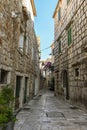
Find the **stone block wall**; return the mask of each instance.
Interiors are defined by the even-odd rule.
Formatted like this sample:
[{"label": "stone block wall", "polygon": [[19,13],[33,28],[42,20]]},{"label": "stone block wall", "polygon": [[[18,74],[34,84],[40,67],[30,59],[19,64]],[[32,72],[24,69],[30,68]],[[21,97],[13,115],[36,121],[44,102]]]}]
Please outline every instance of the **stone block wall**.
[{"label": "stone block wall", "polygon": [[[66,96],[68,91],[68,92],[69,99],[75,102],[86,105],[87,93],[86,95],[87,90],[86,86],[87,78],[87,49],[86,51],[87,45],[87,2],[84,0],[78,0],[80,1],[74,0],[75,1],[70,0],[69,4],[62,4],[65,2],[62,0],[61,9],[61,19],[62,20],[58,21],[58,10],[56,13],[54,18],[55,26],[55,64],[55,68],[57,73],[54,73],[59,75],[58,77],[58,81],[56,86],[59,88],[60,93],[61,93]],[[72,42],[68,47],[68,42],[67,31],[69,26],[73,27],[72,28]],[[67,89],[65,86],[64,88],[64,82],[66,82],[66,80],[64,78],[64,70],[67,71],[68,80],[68,90]],[[61,52],[59,55],[58,48],[59,40],[61,40]],[[79,73],[77,77],[76,74],[76,73]],[[78,71],[80,72],[77,72]]]},{"label": "stone block wall", "polygon": [[[36,60],[32,58],[33,56],[32,48],[35,49],[35,42],[37,45],[36,35],[35,33],[33,24],[34,24],[29,13],[26,8],[22,6],[22,1],[20,0],[2,0],[4,1],[0,1],[0,87],[5,86],[3,85],[9,84],[13,87],[14,91],[14,95],[17,96],[16,105],[15,109],[18,109],[22,107],[24,103],[28,102],[26,101],[33,97],[34,93],[34,85],[35,69],[34,64],[35,64],[34,60]],[[20,49],[19,43],[20,35],[22,34],[24,35],[23,40],[23,48]],[[4,73],[6,73],[6,78],[4,77]],[[21,86],[20,87],[20,88],[17,87]],[[25,102],[24,100],[25,97]],[[27,92],[26,90],[27,88]]]}]

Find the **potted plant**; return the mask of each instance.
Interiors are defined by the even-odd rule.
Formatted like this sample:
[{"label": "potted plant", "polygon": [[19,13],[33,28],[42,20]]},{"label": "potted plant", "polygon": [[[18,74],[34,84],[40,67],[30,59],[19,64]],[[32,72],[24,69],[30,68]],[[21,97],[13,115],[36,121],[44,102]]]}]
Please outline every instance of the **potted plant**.
[{"label": "potted plant", "polygon": [[8,86],[4,86],[6,87],[3,87],[0,93],[0,130],[13,130],[13,126],[14,122],[16,120],[16,116],[15,118],[13,110],[14,97],[14,93],[12,88]]}]

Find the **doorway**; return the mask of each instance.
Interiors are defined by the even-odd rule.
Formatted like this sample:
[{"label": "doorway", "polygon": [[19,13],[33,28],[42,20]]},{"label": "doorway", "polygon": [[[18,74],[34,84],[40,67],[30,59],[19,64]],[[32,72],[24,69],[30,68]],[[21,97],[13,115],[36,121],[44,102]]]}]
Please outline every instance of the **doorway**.
[{"label": "doorway", "polygon": [[21,82],[21,76],[16,76],[16,89],[15,96],[16,100],[15,101],[15,109],[18,109],[19,107],[19,103],[20,105],[19,100],[20,94]]},{"label": "doorway", "polygon": [[28,102],[27,101],[27,91],[28,79],[29,78],[25,77],[25,83],[24,96],[24,103]]},{"label": "doorway", "polygon": [[69,99],[69,91],[68,78],[68,74],[67,70],[63,70],[63,78],[62,76],[63,80],[63,86],[65,93],[66,99],[70,100]]}]

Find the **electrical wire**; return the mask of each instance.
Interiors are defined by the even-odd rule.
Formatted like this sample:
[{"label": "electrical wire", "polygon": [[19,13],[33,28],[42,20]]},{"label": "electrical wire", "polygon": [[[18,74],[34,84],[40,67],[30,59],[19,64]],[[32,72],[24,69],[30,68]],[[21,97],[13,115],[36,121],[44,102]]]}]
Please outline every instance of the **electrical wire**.
[{"label": "electrical wire", "polygon": [[39,51],[41,52],[46,50],[50,48],[50,46],[41,50]]}]

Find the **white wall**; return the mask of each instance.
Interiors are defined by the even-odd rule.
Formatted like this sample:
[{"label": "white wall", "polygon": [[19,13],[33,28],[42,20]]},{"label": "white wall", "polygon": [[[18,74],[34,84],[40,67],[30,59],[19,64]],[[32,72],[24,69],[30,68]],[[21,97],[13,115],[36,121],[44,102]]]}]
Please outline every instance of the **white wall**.
[{"label": "white wall", "polygon": [[32,7],[30,0],[22,0],[22,5],[26,7],[29,12],[30,12],[32,21],[34,21],[34,17]]}]

